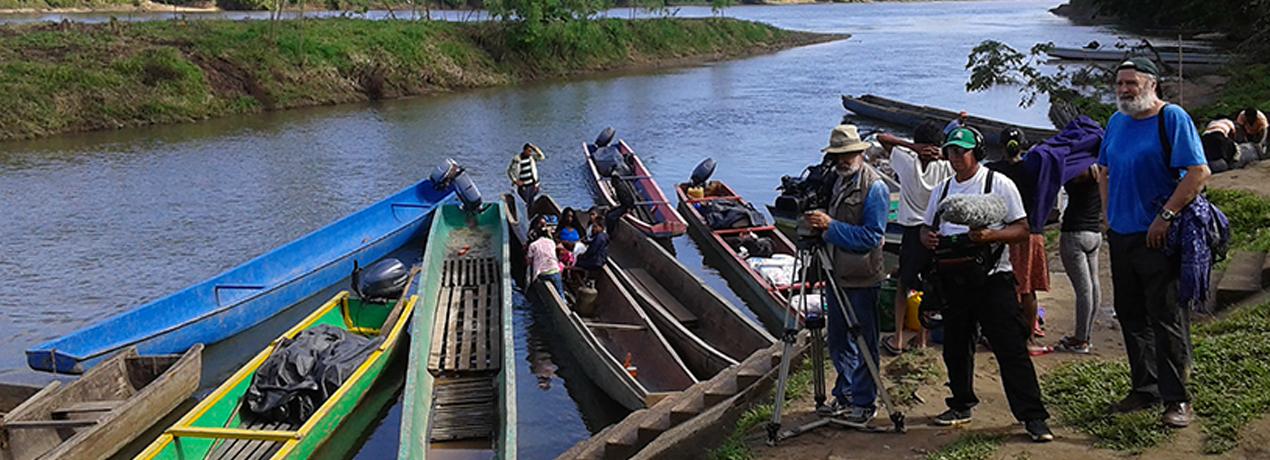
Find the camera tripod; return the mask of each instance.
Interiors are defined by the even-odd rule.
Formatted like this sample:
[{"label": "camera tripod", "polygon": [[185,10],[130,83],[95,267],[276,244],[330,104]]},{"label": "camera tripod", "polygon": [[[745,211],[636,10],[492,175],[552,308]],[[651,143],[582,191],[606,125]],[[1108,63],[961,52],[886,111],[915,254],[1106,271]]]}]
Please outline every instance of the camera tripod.
[{"label": "camera tripod", "polygon": [[[847,332],[855,343],[877,388],[879,398],[889,415],[895,433],[906,432],[905,415],[896,408],[883,380],[873,355],[860,331],[859,323],[849,300],[838,286],[831,269],[830,259],[823,242],[817,236],[800,238],[794,271],[801,275],[798,297],[806,310],[810,267],[814,265],[820,277],[838,301],[837,306],[841,309],[847,324]],[[821,415],[821,419],[781,432],[781,421],[788,381],[790,363],[798,332],[797,319],[790,316],[792,308],[786,308],[784,321],[785,329],[781,339],[784,345],[779,371],[772,418],[767,427],[767,444],[773,446],[784,440],[806,433],[821,427],[833,425],[870,432],[883,432],[880,428],[849,423],[845,420],[831,416]],[[814,396],[818,415],[826,400],[824,360],[825,340],[824,336],[825,318],[817,309],[807,309],[804,325],[810,331]],[[822,299],[822,304],[827,304],[827,299]]]}]

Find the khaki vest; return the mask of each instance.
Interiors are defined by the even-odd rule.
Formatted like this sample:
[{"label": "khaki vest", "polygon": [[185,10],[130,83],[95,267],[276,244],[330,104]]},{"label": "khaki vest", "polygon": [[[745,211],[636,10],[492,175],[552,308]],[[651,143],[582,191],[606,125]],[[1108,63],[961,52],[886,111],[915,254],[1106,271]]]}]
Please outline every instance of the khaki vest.
[{"label": "khaki vest", "polygon": [[[856,288],[877,286],[885,279],[882,244],[863,254],[852,253],[836,246],[831,245],[834,271],[842,287]],[[833,219],[853,225],[861,225],[863,218],[863,210],[868,191],[873,182],[881,180],[880,174],[868,164],[864,164],[859,174],[846,184],[840,175],[835,183],[830,215]]]}]

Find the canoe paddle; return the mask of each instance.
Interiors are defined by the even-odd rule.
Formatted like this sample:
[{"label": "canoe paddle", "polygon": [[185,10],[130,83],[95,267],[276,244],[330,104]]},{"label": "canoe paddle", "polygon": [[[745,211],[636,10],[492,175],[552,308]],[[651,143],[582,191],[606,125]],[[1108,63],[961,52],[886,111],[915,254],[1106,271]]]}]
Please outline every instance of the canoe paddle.
[{"label": "canoe paddle", "polygon": [[380,329],[379,336],[386,336],[392,328],[392,325],[396,323],[410,295],[410,289],[417,275],[421,272],[422,264],[417,264],[409,270],[408,281],[403,290],[400,297],[394,306],[393,310],[389,314]]}]

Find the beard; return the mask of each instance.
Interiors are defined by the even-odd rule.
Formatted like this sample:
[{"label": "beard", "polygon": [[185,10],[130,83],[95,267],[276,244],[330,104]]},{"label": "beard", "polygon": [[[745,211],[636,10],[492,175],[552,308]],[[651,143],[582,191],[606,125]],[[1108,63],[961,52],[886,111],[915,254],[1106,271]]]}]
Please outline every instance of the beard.
[{"label": "beard", "polygon": [[840,177],[847,178],[852,176],[859,172],[862,168],[862,164],[858,163],[851,164],[844,165],[840,164],[834,167],[835,171]]},{"label": "beard", "polygon": [[1121,112],[1127,115],[1133,116],[1144,113],[1153,108],[1157,101],[1155,94],[1148,92],[1144,92],[1135,97],[1118,97],[1116,101],[1117,109]]}]

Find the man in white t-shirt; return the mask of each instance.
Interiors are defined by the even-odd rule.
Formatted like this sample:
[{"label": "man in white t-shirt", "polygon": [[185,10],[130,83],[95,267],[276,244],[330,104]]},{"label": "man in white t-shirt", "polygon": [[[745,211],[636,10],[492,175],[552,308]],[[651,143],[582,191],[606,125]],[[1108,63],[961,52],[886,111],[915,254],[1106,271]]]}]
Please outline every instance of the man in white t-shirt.
[{"label": "man in white t-shirt", "polygon": [[[900,202],[896,221],[903,229],[899,259],[899,277],[894,304],[896,323],[894,335],[882,339],[883,348],[895,355],[905,350],[904,325],[907,312],[907,294],[912,289],[921,289],[917,277],[929,262],[929,251],[921,244],[921,231],[924,225],[926,210],[933,188],[954,175],[952,168],[947,160],[942,159],[939,147],[943,138],[938,124],[929,120],[916,128],[912,145],[885,133],[877,138],[890,155],[890,163],[900,185]],[[919,327],[915,338],[918,347],[926,347],[926,334]]]},{"label": "man in white t-shirt", "polygon": [[[944,330],[943,359],[947,369],[952,396],[946,399],[948,410],[934,418],[936,425],[952,426],[971,422],[971,409],[979,402],[973,390],[975,335],[977,326],[987,339],[998,362],[1003,386],[1013,415],[1024,424],[1028,434],[1036,443],[1054,440],[1046,421],[1050,417],[1044,406],[1034,367],[1027,349],[1027,338],[1031,329],[1015,293],[1015,282],[1009,255],[1002,245],[1028,239],[1029,231],[1022,199],[1015,184],[1002,174],[993,173],[978,163],[984,156],[982,135],[973,129],[964,127],[953,130],[942,147],[956,175],[935,188],[926,209],[923,244],[932,251],[940,247],[940,236],[965,235],[976,245],[971,247],[995,256],[995,263],[989,268],[972,261],[948,268],[948,259],[936,259],[946,307],[942,313]],[[938,210],[943,199],[957,195],[976,195],[989,194],[1002,198],[1006,206],[1005,218],[984,228],[971,228],[946,222]]]}]

